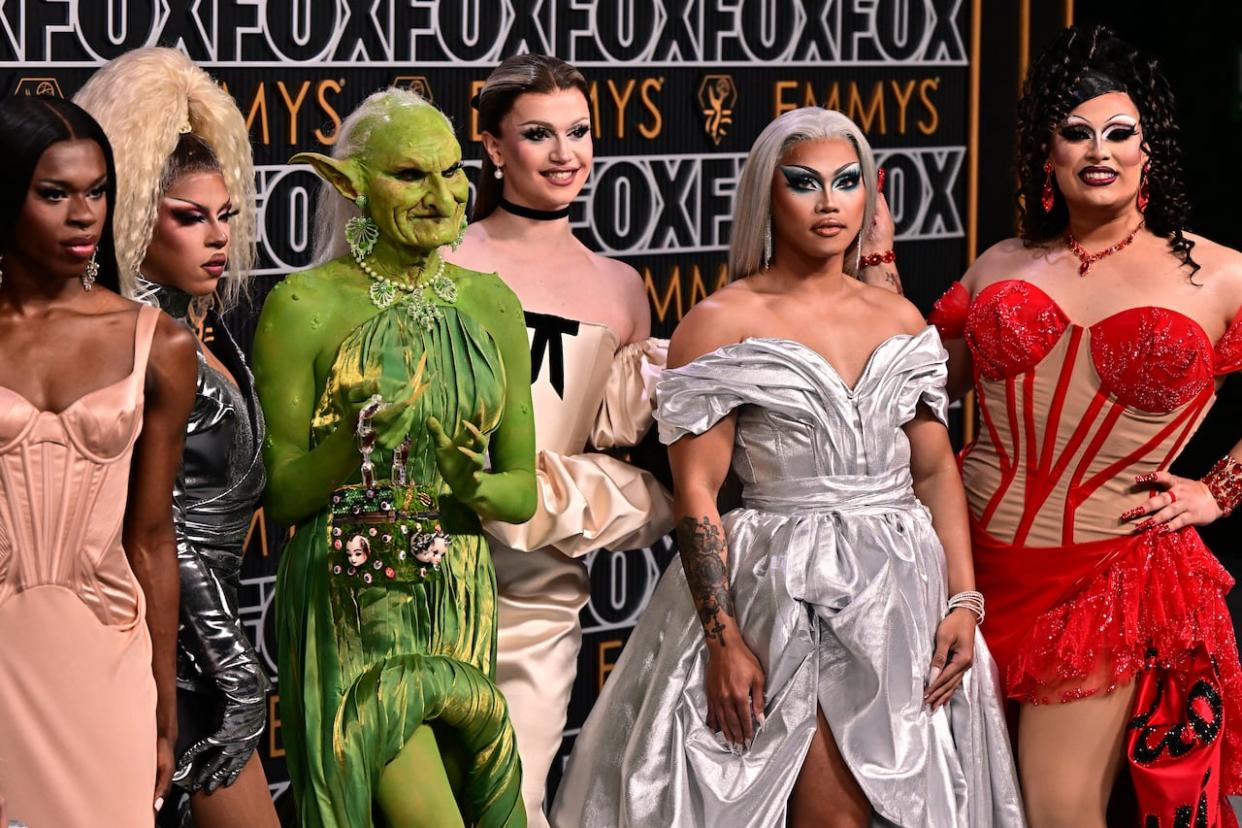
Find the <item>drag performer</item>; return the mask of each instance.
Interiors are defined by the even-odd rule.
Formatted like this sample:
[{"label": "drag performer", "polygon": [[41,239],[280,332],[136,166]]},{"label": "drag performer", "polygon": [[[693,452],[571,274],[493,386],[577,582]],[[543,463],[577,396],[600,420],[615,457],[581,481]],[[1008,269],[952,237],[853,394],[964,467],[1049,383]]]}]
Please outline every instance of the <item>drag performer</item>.
[{"label": "drag performer", "polygon": [[255,344],[256,377],[268,425],[266,503],[274,519],[298,527],[282,556],[277,584],[282,716],[289,765],[303,826],[371,826],[374,807],[394,826],[524,826],[519,760],[503,697],[495,685],[496,610],[495,577],[479,519],[526,521],[535,510],[534,445],[527,338],[519,302],[499,278],[447,264],[437,250],[463,233],[468,185],[451,125],[442,113],[410,91],[392,89],[372,95],[341,125],[332,156],[300,154],[328,183],[319,199],[318,267],[285,279],[267,298]]},{"label": "drag performer", "polygon": [[1141,811],[1132,824],[1171,826],[1234,821],[1224,795],[1242,793],[1242,680],[1231,622],[1222,596],[1233,583],[1194,531],[1235,506],[1242,494],[1242,447],[1237,447],[1202,481],[1174,477],[1166,471],[1206,413],[1222,375],[1242,367],[1242,256],[1183,230],[1186,212],[1171,91],[1155,63],[1103,30],[1068,29],[1033,66],[1019,108],[1022,237],[991,247],[939,302],[932,319],[951,343],[952,384],[962,390],[973,376],[983,427],[963,459],[979,587],[989,597],[988,639],[1004,672],[1008,697],[1021,703],[1017,721],[1018,766],[1032,826],[1103,826],[1110,791],[1125,756]]},{"label": "drag performer", "polygon": [[[730,260],[732,283],[696,306],[677,329],[657,395],[661,439],[670,445],[681,563],[670,566],[578,739],[552,815],[556,826],[817,826],[822,825],[1015,826],[1023,820],[993,664],[976,629],[984,598],[974,590],[964,498],[945,424],[945,352],[936,333],[904,298],[856,280],[863,228],[871,225],[876,189],[874,158],[863,134],[841,113],[807,107],[780,116],[761,133],[748,157],[736,197]],[[743,506],[720,518],[716,493],[730,469],[744,482]]]},{"label": "drag performer", "polygon": [[536,426],[539,503],[534,519],[522,525],[486,521],[498,582],[499,632],[497,683],[507,699],[521,757],[528,825],[547,826],[542,807],[547,774],[561,744],[581,641],[579,613],[589,597],[589,577],[583,556],[597,548],[638,549],[652,543],[673,528],[668,494],[651,475],[609,455],[584,450],[636,445],[652,424],[651,390],[665,359],[667,342],[650,338],[650,311],[642,279],[631,267],[591,253],[571,232],[568,214],[590,172],[593,154],[587,84],[577,69],[554,57],[525,54],[507,59],[489,77],[476,102],[487,154],[478,184],[472,225],[453,261],[473,269],[499,272],[521,301],[530,337]]},{"label": "drag performer", "polygon": [[194,393],[194,335],[155,309],[120,298],[110,212],[116,193],[111,149],[101,127],[79,107],[56,98],[21,96],[0,102],[0,155],[7,167],[0,211],[0,351],[0,457],[0,786],[8,818],[36,827],[151,826],[173,775],[176,734],[175,645],[178,589],[172,495]]},{"label": "drag performer", "polygon": [[[124,293],[157,305],[199,333],[197,391],[174,502],[181,587],[180,628],[178,634],[178,763],[173,783],[189,794],[196,828],[279,825],[255,747],[265,728],[267,679],[236,612],[243,542],[265,481],[261,455],[263,421],[244,356],[220,317],[244,291],[254,257],[255,220],[253,164],[246,125],[232,98],[186,56],[172,49],[150,48],[127,52],[95,73],[74,99],[95,116],[110,137],[116,155],[118,200],[115,237]],[[161,822],[178,825],[177,803],[170,803]],[[229,278],[220,279],[227,261]]]}]

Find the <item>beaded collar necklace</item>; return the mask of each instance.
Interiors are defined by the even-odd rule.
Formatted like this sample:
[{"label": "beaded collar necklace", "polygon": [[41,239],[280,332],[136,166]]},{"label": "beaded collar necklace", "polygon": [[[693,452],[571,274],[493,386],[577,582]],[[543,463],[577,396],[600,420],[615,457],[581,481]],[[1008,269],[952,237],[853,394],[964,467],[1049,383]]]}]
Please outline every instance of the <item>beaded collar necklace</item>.
[{"label": "beaded collar necklace", "polygon": [[384,276],[374,269],[363,256],[355,259],[359,267],[372,281],[369,293],[370,301],[378,308],[384,310],[395,305],[403,306],[411,318],[424,329],[431,330],[443,314],[440,307],[426,297],[426,288],[430,287],[432,291],[441,301],[451,305],[457,300],[457,285],[444,274],[445,262],[442,257],[438,257],[438,264],[433,276],[428,277],[427,265],[407,272],[408,281],[401,281]]},{"label": "beaded collar necklace", "polygon": [[1130,234],[1120,241],[1096,253],[1089,253],[1075,238],[1071,232],[1067,232],[1065,237],[1066,243],[1069,248],[1079,260],[1079,276],[1085,276],[1093,264],[1126,248],[1133,240],[1139,231],[1143,228],[1144,224],[1141,222]]}]

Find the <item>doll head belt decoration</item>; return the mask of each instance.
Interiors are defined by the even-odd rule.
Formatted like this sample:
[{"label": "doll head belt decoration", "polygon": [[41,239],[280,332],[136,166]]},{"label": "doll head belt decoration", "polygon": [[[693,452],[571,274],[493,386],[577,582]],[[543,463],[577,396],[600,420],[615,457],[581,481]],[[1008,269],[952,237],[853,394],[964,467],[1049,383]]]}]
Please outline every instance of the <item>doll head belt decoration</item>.
[{"label": "doll head belt decoration", "polygon": [[437,494],[434,488],[408,483],[406,465],[410,443],[409,436],[394,451],[390,480],[377,482],[372,457],[378,437],[370,422],[384,404],[382,397],[375,394],[359,412],[356,433],[362,458],[361,483],[338,488],[332,495],[328,525],[331,574],[337,578],[356,580],[360,587],[387,582],[426,583],[440,578],[442,561],[453,540],[441,527]]}]

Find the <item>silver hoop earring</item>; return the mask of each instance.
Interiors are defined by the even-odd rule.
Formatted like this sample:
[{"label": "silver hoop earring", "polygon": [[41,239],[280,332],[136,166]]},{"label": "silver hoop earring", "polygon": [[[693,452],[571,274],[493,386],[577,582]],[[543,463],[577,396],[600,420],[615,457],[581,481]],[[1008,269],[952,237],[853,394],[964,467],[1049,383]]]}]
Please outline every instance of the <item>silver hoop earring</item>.
[{"label": "silver hoop earring", "polygon": [[93,252],[85,267],[81,280],[84,291],[90,292],[96,280],[99,270],[99,266],[97,260],[97,248]]},{"label": "silver hoop earring", "polygon": [[773,256],[773,247],[770,217],[765,226],[764,235],[764,243],[761,267],[763,271],[769,270]]},{"label": "silver hoop earring", "polygon": [[498,180],[503,179],[504,176],[503,169],[499,167],[494,169],[493,174],[494,178]]}]

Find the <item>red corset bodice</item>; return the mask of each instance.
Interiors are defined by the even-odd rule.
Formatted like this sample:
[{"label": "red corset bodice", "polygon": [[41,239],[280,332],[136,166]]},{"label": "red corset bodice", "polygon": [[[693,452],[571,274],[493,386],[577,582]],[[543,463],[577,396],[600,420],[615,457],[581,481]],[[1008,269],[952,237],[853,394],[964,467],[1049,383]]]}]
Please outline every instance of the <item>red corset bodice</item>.
[{"label": "red corset bodice", "polygon": [[982,428],[963,458],[963,471],[974,514],[989,532],[1013,544],[1056,545],[1127,533],[1131,528],[1118,520],[1121,512],[1141,499],[1132,489],[1133,475],[1169,466],[1214,399],[1214,378],[1242,367],[1242,313],[1215,346],[1199,324],[1179,311],[1149,306],[1124,309],[1088,327],[1075,324],[1049,295],[1029,282],[1010,278],[986,286],[973,300],[958,282],[936,304],[931,319],[945,339],[964,338],[971,350]]}]

